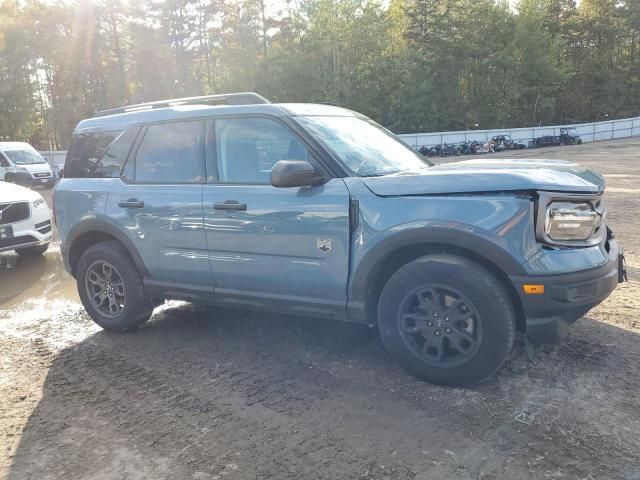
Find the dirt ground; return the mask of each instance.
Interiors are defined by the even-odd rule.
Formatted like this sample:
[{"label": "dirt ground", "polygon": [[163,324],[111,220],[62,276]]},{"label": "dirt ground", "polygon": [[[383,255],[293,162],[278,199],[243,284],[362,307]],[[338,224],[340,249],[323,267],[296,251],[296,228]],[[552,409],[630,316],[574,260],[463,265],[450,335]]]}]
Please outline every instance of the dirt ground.
[{"label": "dirt ground", "polygon": [[576,324],[567,340],[555,347],[537,348],[529,360],[521,340],[497,377],[471,390],[444,388],[417,381],[390,360],[372,329],[329,321],[227,309],[215,309],[174,302],[159,307],[150,322],[134,333],[120,335],[105,333],[92,323],[79,304],[73,280],[64,272],[57,244],[41,260],[25,261],[12,254],[0,254],[0,477],[13,480],[34,479],[357,479],[640,479],[640,143],[640,139],[515,153],[511,155],[571,159],[600,170],[608,180],[609,223],[626,248],[631,281],[619,287],[612,296]]}]

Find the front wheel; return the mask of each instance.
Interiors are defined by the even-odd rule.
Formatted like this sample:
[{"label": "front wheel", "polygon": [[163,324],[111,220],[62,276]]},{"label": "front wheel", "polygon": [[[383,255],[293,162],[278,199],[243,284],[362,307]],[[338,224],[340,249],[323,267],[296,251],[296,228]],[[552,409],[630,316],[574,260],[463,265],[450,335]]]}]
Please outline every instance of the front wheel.
[{"label": "front wheel", "polygon": [[77,269],[77,286],[81,300],[85,309],[93,320],[99,325],[106,330],[121,332],[132,330],[146,322],[152,314],[153,306],[149,298],[145,296],[143,286],[142,277],[126,249],[118,241],[105,241],[90,247],[80,258]]},{"label": "front wheel", "polygon": [[452,386],[470,386],[485,380],[497,371],[504,362],[512,348],[515,336],[515,313],[509,296],[497,278],[485,268],[466,258],[448,254],[433,254],[415,260],[400,268],[388,281],[381,294],[378,309],[378,321],[381,338],[392,357],[411,373],[420,378],[434,383]]}]

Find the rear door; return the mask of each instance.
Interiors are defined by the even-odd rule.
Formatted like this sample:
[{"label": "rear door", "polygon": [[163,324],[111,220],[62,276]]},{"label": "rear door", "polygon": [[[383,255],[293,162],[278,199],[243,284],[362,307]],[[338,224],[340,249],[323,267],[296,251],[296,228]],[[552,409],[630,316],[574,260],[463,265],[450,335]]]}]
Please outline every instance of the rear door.
[{"label": "rear door", "polygon": [[204,144],[205,122],[198,120],[154,124],[143,127],[125,165],[122,178],[109,193],[107,215],[132,241],[155,282],[187,288],[201,286],[212,289],[212,278],[205,238],[202,208],[202,185],[204,181]]},{"label": "rear door", "polygon": [[295,313],[310,312],[331,316],[344,316],[349,258],[349,193],[343,180],[335,178],[320,186],[297,188],[275,188],[270,183],[270,169],[279,159],[307,160],[321,167],[302,140],[284,124],[273,118],[220,118],[210,123],[207,166],[208,182],[204,187],[203,200],[207,242],[216,286],[215,297],[227,302],[288,309]]}]

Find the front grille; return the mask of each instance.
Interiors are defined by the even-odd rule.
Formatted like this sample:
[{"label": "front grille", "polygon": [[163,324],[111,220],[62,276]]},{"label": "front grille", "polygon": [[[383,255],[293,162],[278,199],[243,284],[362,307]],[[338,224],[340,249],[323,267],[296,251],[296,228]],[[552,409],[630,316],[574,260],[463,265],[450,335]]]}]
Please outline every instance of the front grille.
[{"label": "front grille", "polygon": [[42,172],[40,173],[34,173],[33,176],[35,178],[39,178],[50,177],[51,175],[50,173],[46,172]]},{"label": "front grille", "polygon": [[36,238],[30,235],[21,236],[3,240],[0,240],[0,248],[5,248],[9,247],[16,246],[33,242],[35,242],[38,240]]},{"label": "front grille", "polygon": [[47,221],[42,222],[35,225],[35,229],[39,232],[43,234],[47,233],[51,231],[51,223],[48,219]]},{"label": "front grille", "polygon": [[29,202],[20,202],[18,203],[0,203],[0,225],[9,224],[25,220],[29,218],[30,214]]}]

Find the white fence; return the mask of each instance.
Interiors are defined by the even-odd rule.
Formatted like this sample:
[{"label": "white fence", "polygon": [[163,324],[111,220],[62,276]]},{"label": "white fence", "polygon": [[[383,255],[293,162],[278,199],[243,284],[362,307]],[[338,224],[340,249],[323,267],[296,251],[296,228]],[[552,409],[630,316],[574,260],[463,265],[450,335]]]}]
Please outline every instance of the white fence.
[{"label": "white fence", "polygon": [[510,135],[514,141],[523,141],[527,146],[532,139],[550,135],[556,136],[560,135],[560,128],[576,128],[577,132],[581,137],[583,142],[588,142],[621,138],[640,135],[640,117],[633,118],[589,123],[541,127],[502,129],[457,131],[428,133],[402,134],[398,136],[410,146],[417,149],[423,146],[432,146],[446,143],[455,144],[471,140],[486,141],[497,135]]},{"label": "white fence", "polygon": [[[583,142],[589,142],[615,139],[640,135],[640,117],[580,124],[572,124],[557,126],[503,129],[457,131],[409,134],[398,135],[405,143],[416,149],[422,146],[432,146],[446,143],[455,144],[471,140],[486,141],[497,135],[510,135],[514,141],[523,141],[526,145],[535,138],[549,135],[558,136],[561,128],[576,128],[577,132],[581,137]],[[64,164],[67,151],[40,151],[42,155],[49,163],[56,174]]]}]

